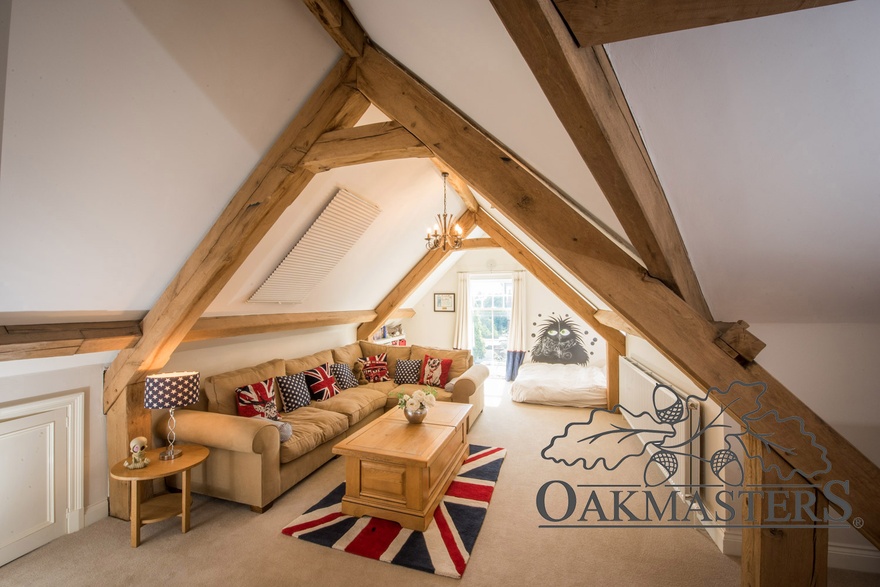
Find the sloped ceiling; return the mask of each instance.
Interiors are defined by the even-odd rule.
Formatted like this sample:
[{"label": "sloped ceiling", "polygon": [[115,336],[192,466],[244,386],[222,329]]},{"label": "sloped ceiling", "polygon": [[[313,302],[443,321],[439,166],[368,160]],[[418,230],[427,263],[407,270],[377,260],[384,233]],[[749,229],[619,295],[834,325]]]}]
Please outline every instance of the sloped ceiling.
[{"label": "sloped ceiling", "polygon": [[[148,311],[261,156],[341,53],[299,0],[265,0],[257,5],[230,0],[85,0],[59,3],[14,2],[12,14],[0,174],[0,267],[0,319],[26,312],[47,321],[76,312],[115,314]],[[870,36],[880,27],[879,3],[861,0],[852,3],[615,44],[608,50],[638,122],[716,318],[761,321],[880,321],[880,231],[871,230],[880,220],[880,147],[872,129],[880,128],[880,87],[875,72],[880,44]],[[422,233],[440,207],[440,174],[425,160],[354,166],[318,176],[273,228],[208,310],[209,314],[373,308],[422,253]],[[626,246],[620,226],[488,1],[351,0],[350,5],[371,38],[531,165]],[[339,186],[379,204],[384,211],[356,253],[343,261],[305,303],[293,308],[243,304],[309,225]]]}]

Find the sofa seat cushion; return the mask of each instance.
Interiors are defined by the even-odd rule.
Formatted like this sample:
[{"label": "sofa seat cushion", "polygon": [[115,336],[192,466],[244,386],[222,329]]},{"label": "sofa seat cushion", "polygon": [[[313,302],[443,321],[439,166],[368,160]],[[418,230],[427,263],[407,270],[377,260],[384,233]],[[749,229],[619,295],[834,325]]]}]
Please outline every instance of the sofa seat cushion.
[{"label": "sofa seat cushion", "polygon": [[327,410],[347,416],[349,426],[353,426],[374,411],[381,408],[385,405],[386,395],[379,391],[365,387],[358,387],[345,390],[337,395],[321,402],[312,402],[312,407],[323,410]]},{"label": "sofa seat cushion", "polygon": [[380,392],[386,395],[399,387],[400,386],[393,381],[387,381],[383,382],[369,382],[363,385],[359,386],[360,387],[372,389]]},{"label": "sofa seat cushion", "polygon": [[388,409],[397,406],[399,401],[398,394],[407,394],[411,396],[417,389],[426,390],[430,389],[435,392],[437,401],[451,402],[453,394],[443,389],[419,384],[403,384],[388,392],[385,407]]},{"label": "sofa seat cushion", "polygon": [[292,430],[292,436],[280,445],[280,459],[282,463],[287,463],[313,450],[328,440],[340,435],[348,429],[348,418],[341,414],[335,412],[309,407],[302,407],[292,412],[280,414],[282,421],[290,423]]}]

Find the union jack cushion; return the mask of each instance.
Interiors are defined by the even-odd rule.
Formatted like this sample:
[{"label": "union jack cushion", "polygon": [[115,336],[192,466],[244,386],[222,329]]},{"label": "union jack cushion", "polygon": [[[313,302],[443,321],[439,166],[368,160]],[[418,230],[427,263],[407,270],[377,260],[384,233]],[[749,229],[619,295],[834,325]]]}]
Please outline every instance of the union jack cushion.
[{"label": "union jack cushion", "polygon": [[396,364],[395,379],[395,383],[400,384],[417,384],[420,377],[422,362],[421,360],[398,360]]},{"label": "union jack cushion", "polygon": [[425,354],[422,364],[422,369],[419,384],[427,385],[444,388],[449,378],[449,372],[452,363],[452,359],[445,359],[435,358]]},{"label": "union jack cushion", "polygon": [[376,355],[357,359],[363,366],[363,370],[364,376],[368,382],[377,382],[388,381],[387,353],[380,353]]},{"label": "union jack cushion", "polygon": [[354,375],[350,366],[344,363],[335,363],[330,365],[329,373],[335,378],[339,390],[341,391],[358,386],[358,382]]},{"label": "union jack cushion", "polygon": [[289,412],[310,405],[311,397],[306,379],[303,373],[297,373],[292,375],[275,377],[282,402],[282,411]]},{"label": "union jack cushion", "polygon": [[325,364],[303,372],[311,395],[312,399],[316,401],[323,401],[331,398],[338,394],[339,390],[336,384],[335,378],[329,372],[329,366]]},{"label": "union jack cushion", "polygon": [[238,416],[263,418],[273,420],[279,420],[275,397],[274,386],[275,382],[274,377],[270,379],[238,388],[236,391]]}]

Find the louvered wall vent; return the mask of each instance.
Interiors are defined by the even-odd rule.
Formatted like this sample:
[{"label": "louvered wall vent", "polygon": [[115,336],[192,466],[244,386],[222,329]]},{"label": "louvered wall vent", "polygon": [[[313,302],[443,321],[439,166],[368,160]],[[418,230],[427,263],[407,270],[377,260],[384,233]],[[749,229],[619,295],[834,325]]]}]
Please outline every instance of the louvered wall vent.
[{"label": "louvered wall vent", "polygon": [[302,303],[314,288],[336,265],[347,253],[380,213],[379,207],[344,190],[340,190],[296,245],[248,301],[254,303]]}]

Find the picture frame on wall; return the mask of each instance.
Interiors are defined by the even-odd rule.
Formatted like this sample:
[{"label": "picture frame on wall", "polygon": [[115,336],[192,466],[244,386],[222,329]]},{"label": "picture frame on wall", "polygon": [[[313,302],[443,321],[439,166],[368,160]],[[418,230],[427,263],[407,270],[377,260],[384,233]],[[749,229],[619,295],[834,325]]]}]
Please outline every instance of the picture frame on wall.
[{"label": "picture frame on wall", "polygon": [[434,293],[434,312],[455,312],[455,293]]}]

